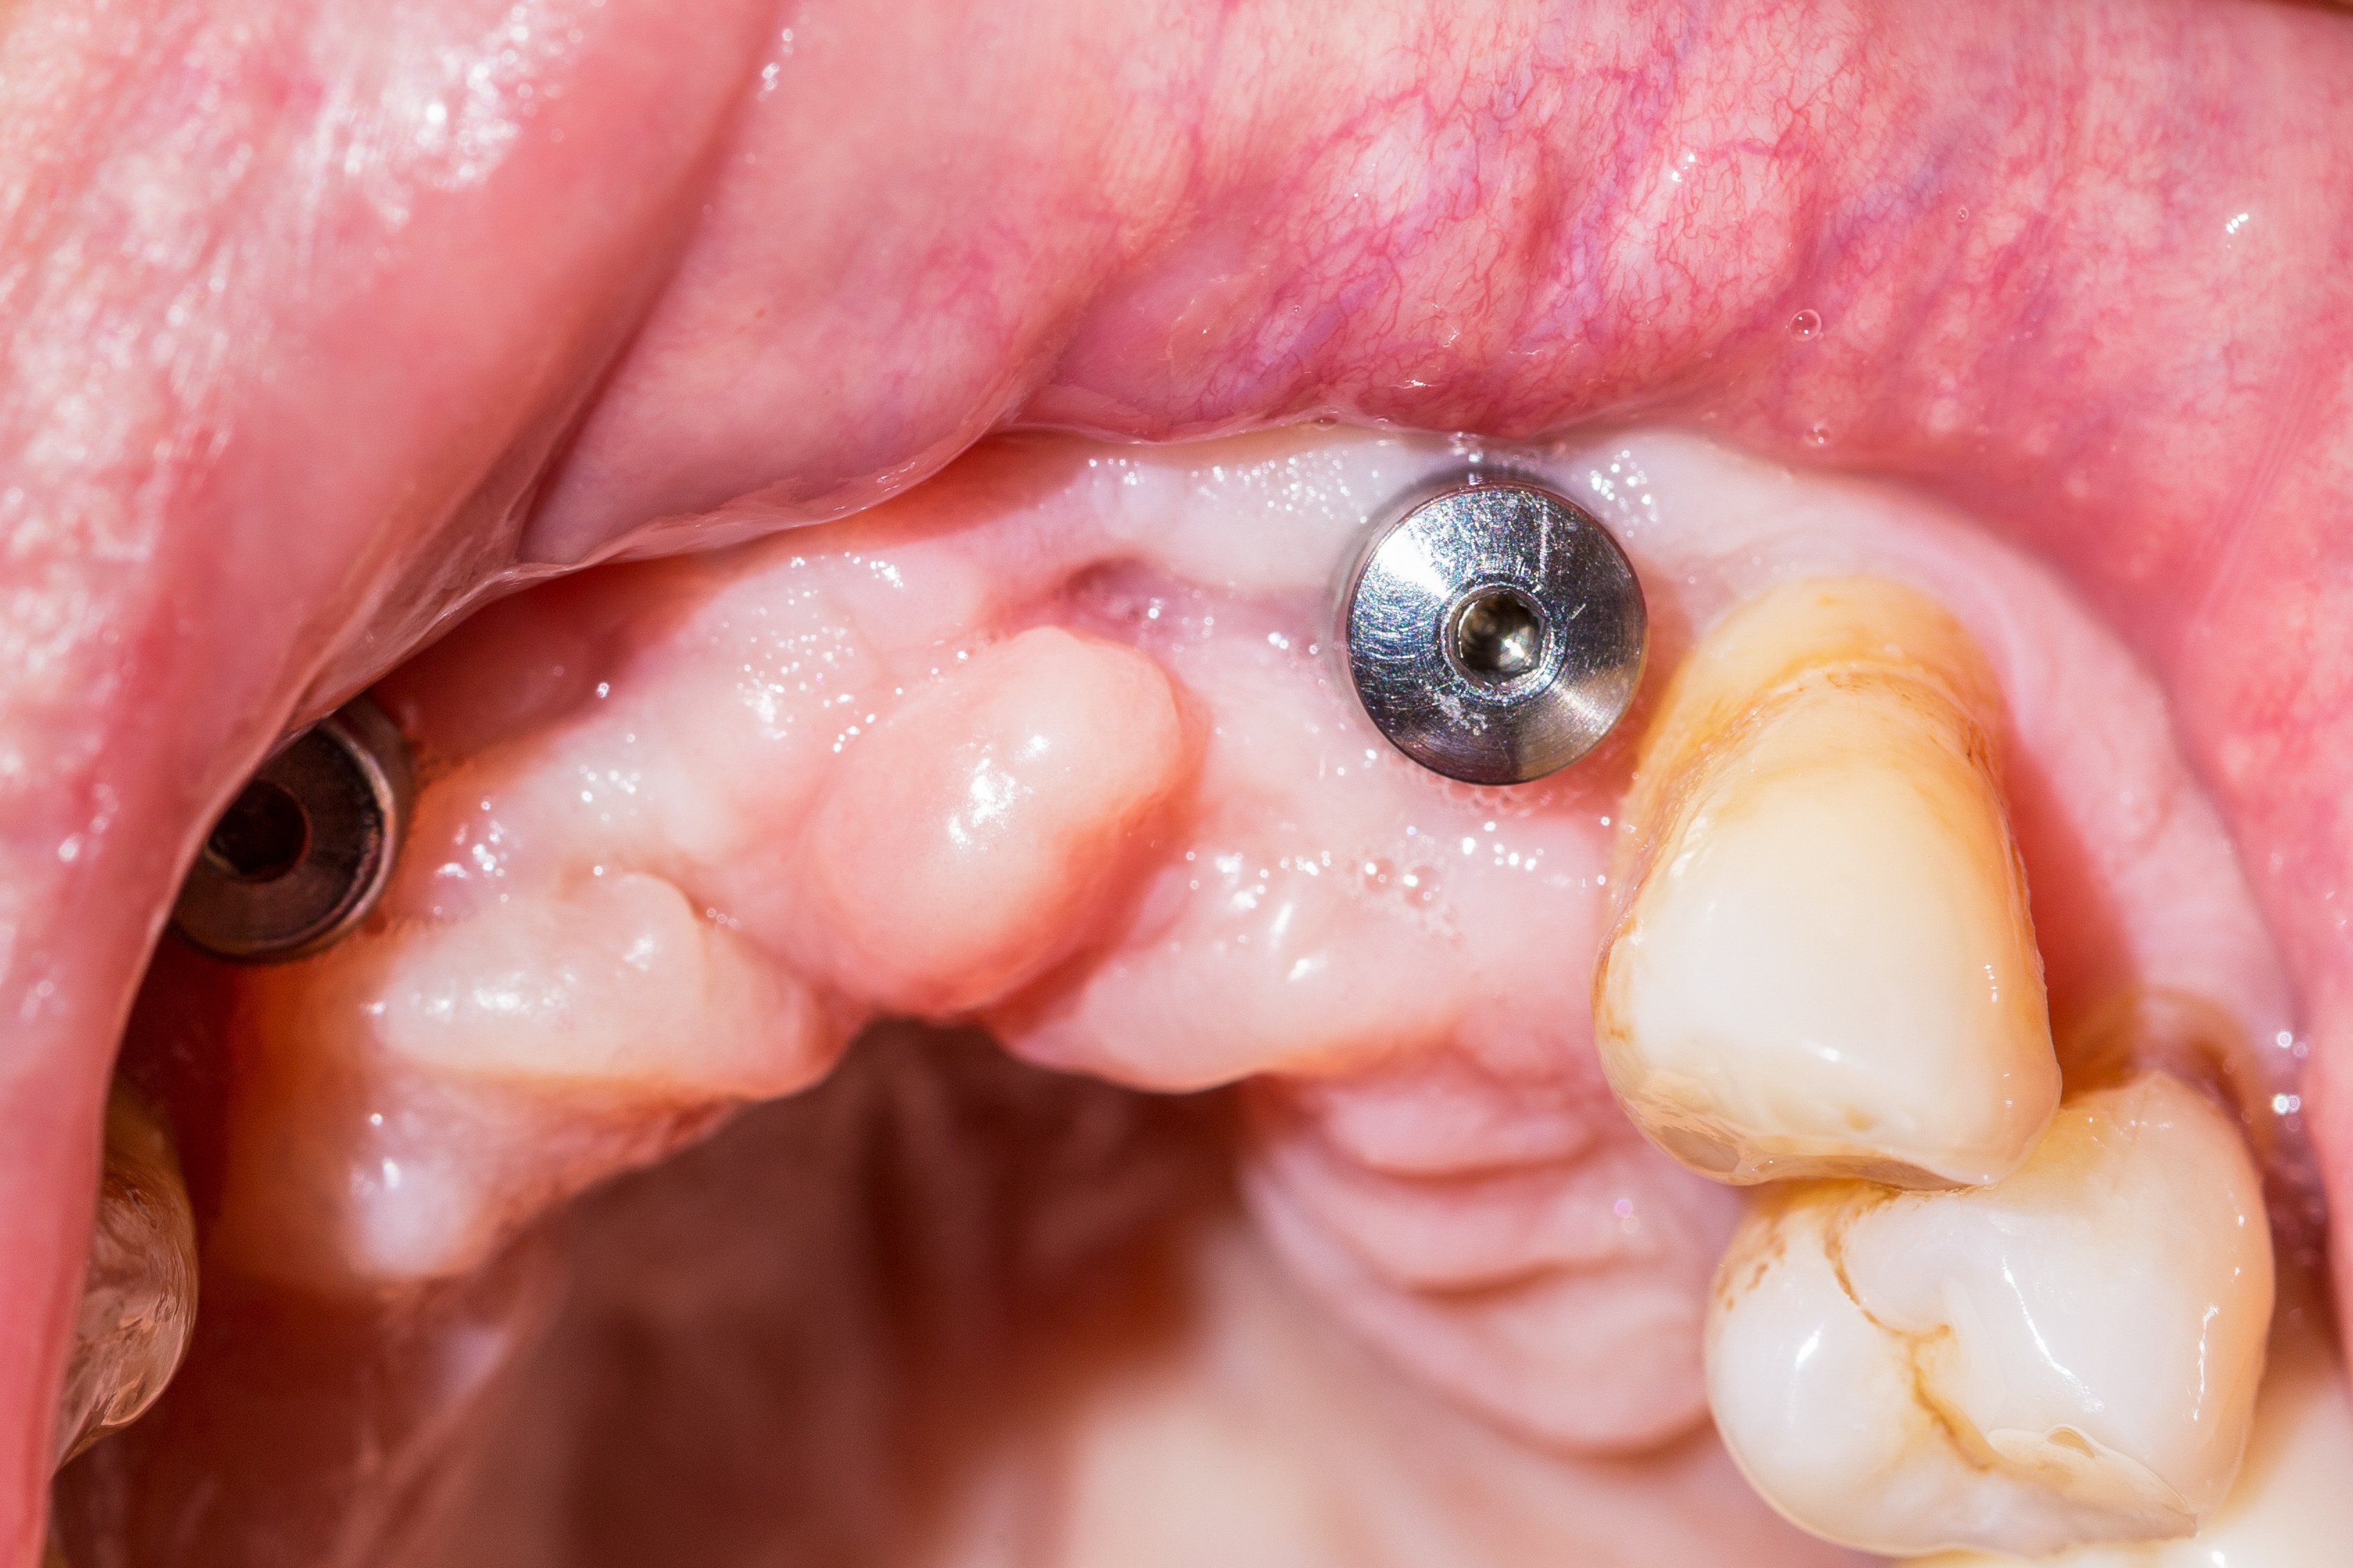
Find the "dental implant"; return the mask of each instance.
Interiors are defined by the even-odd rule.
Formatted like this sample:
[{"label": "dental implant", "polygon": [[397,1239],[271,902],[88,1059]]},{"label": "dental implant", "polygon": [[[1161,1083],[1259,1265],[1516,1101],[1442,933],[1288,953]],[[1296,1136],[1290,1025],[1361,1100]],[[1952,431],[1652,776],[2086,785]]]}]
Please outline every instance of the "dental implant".
[{"label": "dental implant", "polygon": [[1599,521],[1564,497],[1531,481],[1473,476],[1420,494],[1374,536],[1345,583],[1342,637],[1351,680],[1368,716],[1388,741],[1421,766],[1461,782],[1493,785],[1530,783],[1577,762],[1612,731],[1633,700],[1646,652],[1647,616],[1640,582],[1621,549]]},{"label": "dental implant", "polygon": [[282,745],[247,784],[211,829],[183,886],[172,920],[181,938],[215,957],[239,963],[277,963],[300,958],[330,945],[366,918],[389,879],[408,814],[413,783],[406,740],[380,708],[363,696]]}]

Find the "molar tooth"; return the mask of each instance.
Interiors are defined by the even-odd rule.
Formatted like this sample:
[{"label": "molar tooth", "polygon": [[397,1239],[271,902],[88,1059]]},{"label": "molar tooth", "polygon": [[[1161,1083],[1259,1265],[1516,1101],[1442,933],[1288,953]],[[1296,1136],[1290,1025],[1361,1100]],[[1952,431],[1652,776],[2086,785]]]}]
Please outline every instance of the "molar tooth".
[{"label": "molar tooth", "polygon": [[1968,633],[1921,592],[1858,577],[1790,584],[1739,609],[1691,651],[1646,738],[1626,816],[1630,851],[1619,869],[1620,912],[1594,982],[1595,1031],[1605,1070],[1630,1115],[1663,1150],[1703,1173],[1738,1184],[1798,1176],[1856,1176],[1908,1186],[1990,1183],[2019,1166],[2058,1101],[2061,1086],[2025,891],[1993,761],[2000,695]]},{"label": "molar tooth", "polygon": [[153,1404],[176,1371],[194,1326],[197,1263],[192,1213],[175,1155],[164,1130],[136,1096],[118,1083],[109,1100],[102,1182],[74,1340],[60,1399],[56,1453],[60,1466],[107,1435],[132,1422]]},{"label": "molar tooth", "polygon": [[2021,1171],[1989,1188],[1915,1194],[1859,1183],[1800,1184],[1771,1190],[1738,1231],[1720,1267],[1706,1336],[1710,1401],[1725,1444],[1761,1493],[1800,1526],[1846,1544],[1900,1554],[1963,1546],[2028,1554],[2089,1541],[2150,1540],[2184,1535],[2224,1500],[2238,1467],[2262,1369],[2273,1298],[2272,1252],[2258,1174],[2232,1122],[2208,1100],[2167,1075],[2150,1074],[2071,1098]]},{"label": "molar tooth", "polygon": [[[2343,1481],[2353,1470],[2353,1405],[2348,1405],[2343,1367],[2316,1331],[2306,1329],[2283,1332],[2274,1344],[2255,1413],[2244,1466],[2226,1501],[2190,1537],[2165,1542],[2081,1547],[2033,1560],[2043,1568],[2332,1568],[2343,1561],[2348,1540],[2353,1540],[2353,1491]],[[1915,1561],[1914,1568],[1998,1568],[2014,1559],[1961,1551]]]}]

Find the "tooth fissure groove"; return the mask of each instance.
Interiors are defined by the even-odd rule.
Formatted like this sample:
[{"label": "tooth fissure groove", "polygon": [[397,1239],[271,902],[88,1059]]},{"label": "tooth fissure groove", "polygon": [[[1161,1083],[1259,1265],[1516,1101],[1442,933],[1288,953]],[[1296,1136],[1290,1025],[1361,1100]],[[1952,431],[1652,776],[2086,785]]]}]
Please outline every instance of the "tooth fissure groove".
[{"label": "tooth fissure groove", "polygon": [[1720,1271],[1707,1333],[1711,1405],[1726,1444],[1768,1500],[1817,1534],[1869,1550],[1905,1553],[1964,1545],[2031,1554],[2084,1541],[2162,1539],[2187,1533],[2228,1492],[2250,1420],[2272,1305],[2272,1261],[2259,1176],[2230,1119],[2201,1094],[2162,1074],[2146,1074],[2073,1097],[2020,1171],[1984,1188],[1904,1192],[1856,1182],[1795,1183],[1770,1188],[1736,1236]]}]

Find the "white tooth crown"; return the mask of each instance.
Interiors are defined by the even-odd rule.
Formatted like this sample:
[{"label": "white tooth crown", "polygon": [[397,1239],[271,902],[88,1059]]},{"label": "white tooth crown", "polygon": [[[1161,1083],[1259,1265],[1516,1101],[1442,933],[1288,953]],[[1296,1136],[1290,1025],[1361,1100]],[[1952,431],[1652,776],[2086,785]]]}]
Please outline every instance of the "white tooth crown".
[{"label": "white tooth crown", "polygon": [[2059,1100],[2060,1085],[2022,871],[2010,837],[1993,753],[2001,707],[1995,683],[1964,629],[1919,591],[1872,578],[1793,583],[1740,608],[1692,650],[1645,740],[1627,814],[1629,854],[1620,867],[1620,912],[1594,983],[1596,1039],[1612,1087],[1637,1124],[1669,1153],[1703,1173],[1736,1184],[1808,1176],[1855,1176],[1909,1187],[1990,1183],[2019,1166]]},{"label": "white tooth crown", "polygon": [[1712,1303],[1706,1344],[1710,1402],[1724,1440],[1760,1493],[1800,1526],[1836,1542],[1896,1554],[1966,1546],[2027,1555],[2088,1541],[2158,1539],[2187,1533],[2227,1495],[2239,1463],[2262,1371],[2273,1293],[2272,1255],[2259,1176],[2232,1122],[2208,1100],[2168,1076],[2152,1074],[2072,1098],[2019,1173],[1988,1188],[1915,1194],[1859,1183],[1800,1184],[1766,1193],[1725,1254]]},{"label": "white tooth crown", "polygon": [[[2314,1328],[2284,1330],[2273,1345],[2244,1465],[2227,1501],[2189,1537],[2163,1542],[2086,1545],[2032,1560],[2045,1568],[2341,1568],[2353,1538],[2353,1406],[2348,1406],[2344,1367]],[[2017,1559],[1962,1551],[1914,1561],[1915,1568],[2016,1568]]]}]

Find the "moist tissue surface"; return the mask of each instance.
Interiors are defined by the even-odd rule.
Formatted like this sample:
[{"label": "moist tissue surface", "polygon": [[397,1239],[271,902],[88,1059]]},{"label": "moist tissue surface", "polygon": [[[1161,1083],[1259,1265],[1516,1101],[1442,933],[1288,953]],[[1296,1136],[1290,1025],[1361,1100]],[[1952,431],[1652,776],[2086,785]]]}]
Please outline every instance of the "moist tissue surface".
[{"label": "moist tissue surface", "polygon": [[[1895,489],[1801,476],[1669,430],[1534,450],[1322,427],[1160,450],[1005,438],[879,511],[717,554],[603,569],[491,607],[378,689],[418,745],[417,821],[378,915],[330,953],[284,967],[228,972],[167,952],[133,1020],[131,1068],[186,1111],[189,1174],[206,1229],[209,1336],[159,1414],[72,1477],[73,1524],[95,1561],[248,1561],[298,1547],[310,1562],[385,1562],[408,1500],[459,1498],[449,1552],[496,1538],[457,1478],[485,1451],[533,1453],[533,1541],[574,1541],[598,1443],[547,1412],[545,1356],[617,1353],[579,1324],[652,1289],[665,1340],[768,1308],[740,1251],[666,1252],[632,1277],[628,1241],[531,1227],[567,1194],[691,1142],[740,1102],[806,1091],[838,1108],[857,1096],[817,1086],[861,1022],[893,1016],[978,1019],[1003,1050],[1033,1064],[1153,1091],[1242,1086],[1198,1166],[1235,1197],[1171,1245],[1155,1299],[1185,1309],[1005,1432],[944,1424],[938,1463],[877,1480],[927,1499],[931,1561],[985,1561],[994,1497],[1054,1544],[1007,1561],[1126,1561],[1166,1530],[1173,1563],[1242,1542],[1271,1562],[1414,1561],[1423,1534],[1496,1563],[1643,1549],[1643,1560],[1825,1560],[1744,1494],[1704,1430],[1699,1328],[1736,1200],[1653,1152],[1608,1098],[1590,1037],[1588,999],[1633,751],[1628,739],[1535,787],[1480,791],[1419,771],[1370,730],[1330,646],[1335,573],[1392,499],[1439,476],[1504,461],[1567,492],[1617,533],[1649,591],[1655,689],[1700,631],[1778,582],[1866,573],[1926,591],[1971,635],[2001,691],[2007,790],[2057,1031],[2152,993],[2196,999],[2263,1112],[2258,1148],[2292,1145],[2287,986],[2218,818],[2179,757],[2158,686],[2049,572],[1953,515]],[[732,1430],[722,1389],[777,1348],[713,1332],[709,1357],[653,1342]],[[1174,1522],[1139,1499],[1163,1476],[1193,1476],[1227,1510]],[[657,1174],[617,1211],[688,1226],[694,1186]],[[1370,1478],[1428,1457],[1378,1529],[1357,1519]],[[552,1258],[570,1248],[587,1284],[550,1339]],[[754,1561],[772,1526],[748,1516],[706,1549]],[[839,1187],[806,1115],[803,1181]],[[255,1435],[243,1455],[197,1452],[214,1422]],[[914,1352],[887,1331],[861,1352],[876,1368]],[[840,1245],[780,1229],[821,1268]],[[1086,1179],[1035,1205],[1086,1212]],[[1351,1460],[1310,1458],[1345,1429]]]},{"label": "moist tissue surface", "polygon": [[[2295,984],[2307,1072],[2274,1093],[2312,1121],[2323,1159],[2348,1145],[2333,1086],[2353,1057],[2353,39],[2341,9],[2126,1],[1025,7],[1020,25],[953,0],[17,0],[0,15],[0,1556],[38,1554],[49,1429],[90,1233],[107,1070],[164,910],[206,821],[290,721],[324,710],[493,584],[637,550],[661,551],[839,518],[932,476],[993,429],[1045,423],[1120,438],[1190,438],[1319,416],[1499,437],[1601,428],[1639,413],[1814,469],[1893,475],[2033,552],[2165,685],[2063,680],[2084,621],[2056,608],[2029,630],[2052,645],[2048,669],[1994,628],[2032,595],[1959,610],[2000,663],[2021,729],[2118,743],[2036,775],[2036,742],[2009,751],[2021,818],[2062,824],[2080,778],[2124,777],[2168,711],[2226,825]],[[618,847],[677,852],[596,896],[560,894],[543,878],[505,930],[442,955],[476,1000],[554,1006],[611,972],[500,992],[546,934],[635,932],[710,1020],[758,995],[800,1045],[773,1051],[722,1032],[655,1122],[640,1094],[573,1076],[564,1117],[536,1096],[551,1058],[450,1079],[422,987],[385,1000],[390,1079],[333,1053],[307,1085],[276,1071],[267,1008],[242,1061],[288,1103],[386,1098],[279,1151],[300,1194],[385,1117],[362,1188],[285,1216],[282,1278],[454,1258],[503,1224],[432,1142],[463,1126],[522,1213],[617,1158],[637,1158],[712,1114],[702,1097],[814,1073],[827,1042],[886,992],[1009,976],[1010,949],[976,940],[930,970],[886,970],[869,926],[786,940],[751,906],[738,944],[708,938],[689,894],[722,881],[691,821]],[[1495,1232],[1445,1207],[1394,1247],[1398,1194],[1454,1167],[1429,1152],[1463,1054],[1389,1057],[1389,1093],[1327,1057],[1322,1085],[1266,1092],[1322,1131],[1280,1180],[1271,1152],[1245,1183],[1285,1266],[1426,1383],[1523,1425],[1547,1377],[1497,1379],[1457,1331],[1482,1306],[1532,1296],[1414,1283],[1458,1237],[1484,1285]],[[1081,829],[1138,812],[1136,867],[1105,867],[1108,916],[1079,921],[1083,832],[1028,863],[1041,920],[1110,933],[1020,984],[1043,989],[975,1005],[1025,1051],[1129,1077],[1241,1070],[1268,1055],[1265,994],[1219,1050],[1182,1035],[1173,1003],[1124,1055],[1104,1026],[1152,994],[1156,910],[1185,925],[1189,885],[1116,909],[1239,742],[1198,723],[1208,666],[1145,651],[1175,691],[1178,746],[1066,781]],[[2021,824],[2058,1003],[2060,968],[2134,952],[2152,923],[2245,908],[2221,872],[2180,886],[2132,880],[2165,856],[2087,854],[2065,875]],[[1466,804],[1423,815],[1482,848],[1578,875],[1561,813]],[[1536,985],[1501,944],[1471,1003],[1442,980],[1399,1037],[1474,1032]],[[2085,846],[2171,842],[2171,768],[2093,813]],[[1136,638],[1060,613],[1097,697],[1127,689]],[[1777,507],[1677,518],[1664,459],[1646,469],[1662,523],[1753,541]],[[251,1191],[265,1113],[210,1160],[189,1151],[191,1179]],[[2146,952],[2229,994],[2225,920],[2206,954]],[[955,704],[1021,722],[1020,685],[955,688]],[[399,1147],[435,1205],[380,1202]],[[1730,570],[1701,550],[1679,565],[1703,604]],[[600,1071],[674,1075],[607,1035]],[[1309,877],[1278,847],[1261,909]],[[1367,947],[1366,998],[1410,946]],[[796,887],[839,894],[841,864],[797,868]],[[1631,1440],[1626,1410],[1563,1438]],[[1306,758],[1334,731],[1261,731]]]}]

